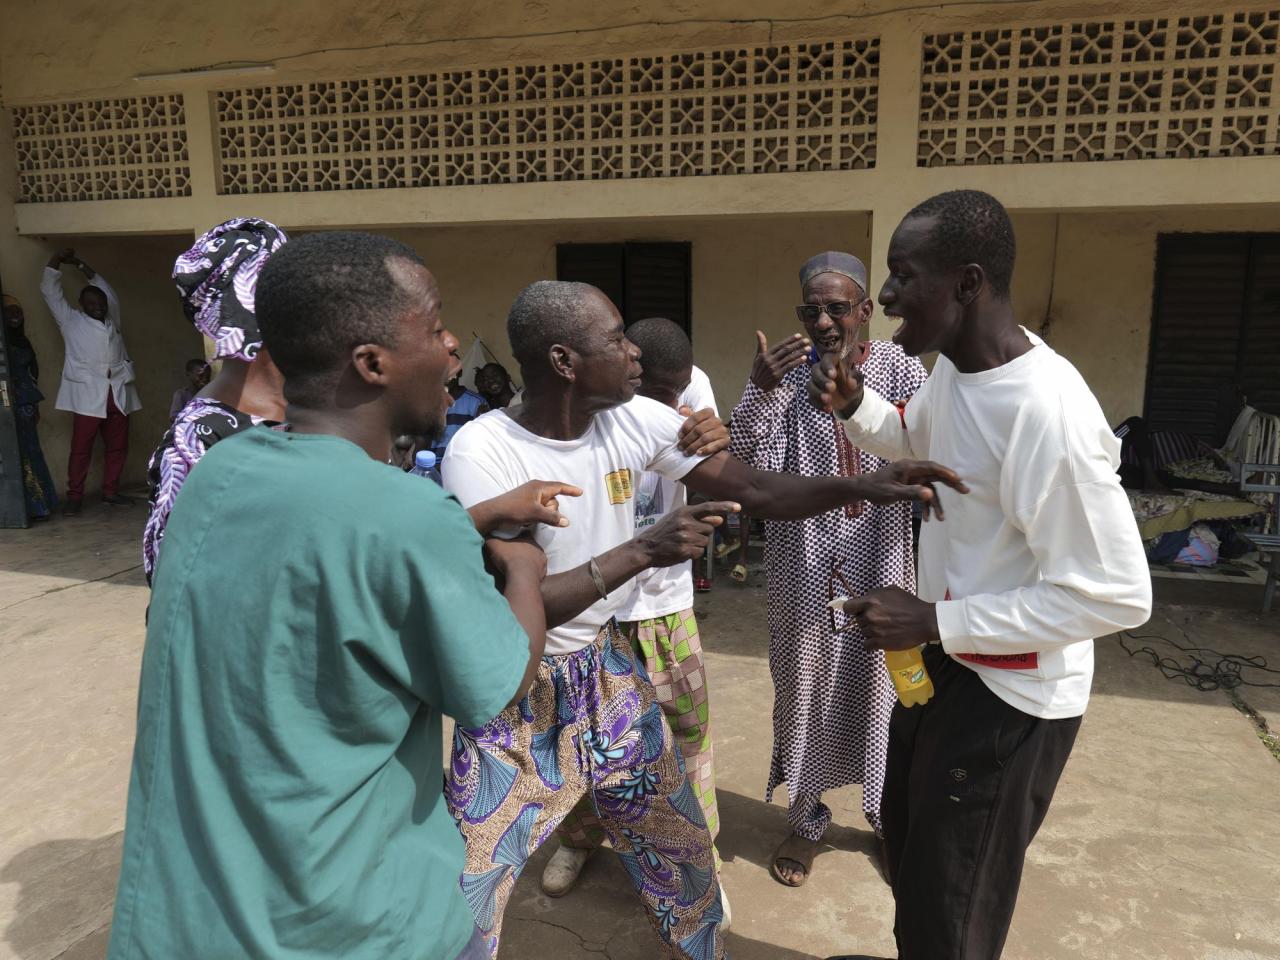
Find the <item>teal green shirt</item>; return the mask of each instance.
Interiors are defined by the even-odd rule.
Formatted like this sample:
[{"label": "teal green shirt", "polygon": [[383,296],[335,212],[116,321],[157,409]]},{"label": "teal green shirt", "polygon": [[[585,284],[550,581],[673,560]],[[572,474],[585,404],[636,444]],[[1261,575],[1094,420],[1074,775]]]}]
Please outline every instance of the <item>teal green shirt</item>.
[{"label": "teal green shirt", "polygon": [[357,446],[339,438],[254,429],[212,447],[188,479],[174,505],[156,572],[143,659],[123,858],[109,960],[308,958],[440,960],[457,956],[475,928],[459,886],[464,846],[442,796],[442,715],[474,727],[497,715],[514,696],[528,661],[528,640],[482,565],[481,540],[465,511],[436,484],[372,460]]}]

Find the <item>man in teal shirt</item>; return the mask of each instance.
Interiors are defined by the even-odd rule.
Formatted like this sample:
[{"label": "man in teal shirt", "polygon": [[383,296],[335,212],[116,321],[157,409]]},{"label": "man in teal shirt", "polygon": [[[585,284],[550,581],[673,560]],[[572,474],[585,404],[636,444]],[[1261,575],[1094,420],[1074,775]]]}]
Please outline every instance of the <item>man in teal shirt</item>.
[{"label": "man in teal shirt", "polygon": [[457,342],[441,323],[436,283],[413,251],[384,237],[335,231],[297,238],[274,255],[262,272],[255,297],[264,340],[285,377],[288,428],[249,430],[213,447],[182,489],[170,518],[163,561],[156,569],[139,693],[138,723],[110,960],[292,958],[455,960],[478,949],[473,919],[459,888],[464,846],[442,798],[441,716],[479,726],[524,695],[542,654],[545,625],[539,594],[546,559],[531,544],[488,542],[489,564],[504,583],[505,600],[484,567],[480,529],[545,518],[545,504],[524,516],[491,508],[467,513],[438,486],[385,465],[395,436],[441,432]]}]

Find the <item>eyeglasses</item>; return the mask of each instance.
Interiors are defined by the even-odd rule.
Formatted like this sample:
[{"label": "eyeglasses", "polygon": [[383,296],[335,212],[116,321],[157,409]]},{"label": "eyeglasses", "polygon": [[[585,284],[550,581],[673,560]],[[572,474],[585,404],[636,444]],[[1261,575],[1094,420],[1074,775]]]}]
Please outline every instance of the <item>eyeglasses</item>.
[{"label": "eyeglasses", "polygon": [[[842,610],[838,611],[831,608],[830,602],[838,598],[847,599],[861,595],[859,591],[855,590],[852,585],[840,569],[840,561],[835,561],[828,577],[828,582],[827,586],[828,598],[827,612],[829,625],[833,634],[839,634],[850,630],[856,626],[856,621],[846,616]],[[836,621],[838,612],[843,623]]]},{"label": "eyeglasses", "polygon": [[852,314],[854,310],[862,301],[837,300],[822,304],[805,304],[796,306],[795,310],[798,317],[803,323],[816,323],[824,312],[834,321],[838,321]]}]

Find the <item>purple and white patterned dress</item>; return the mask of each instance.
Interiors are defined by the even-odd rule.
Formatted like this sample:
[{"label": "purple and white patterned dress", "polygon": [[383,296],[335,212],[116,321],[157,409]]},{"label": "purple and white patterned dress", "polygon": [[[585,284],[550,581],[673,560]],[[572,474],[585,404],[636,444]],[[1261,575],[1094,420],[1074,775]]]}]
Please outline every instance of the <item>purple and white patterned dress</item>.
[{"label": "purple and white patterned dress", "polygon": [[143,535],[143,557],[145,574],[150,584],[169,516],[176,498],[189,473],[212,445],[253,426],[269,422],[218,401],[196,396],[180,411],[151,457],[148,465],[149,513]]},{"label": "purple and white patterned dress", "polygon": [[[830,821],[830,811],[819,801],[822,792],[849,784],[863,784],[863,812],[878,834],[880,829],[879,809],[887,751],[888,723],[895,696],[880,653],[864,651],[858,626],[827,609],[829,599],[893,584],[915,592],[910,503],[883,506],[864,504],[793,522],[766,523],[769,588],[770,669],[775,689],[773,752],[766,801],[782,781],[788,785],[791,826],[802,836],[818,841]],[[808,476],[848,475],[855,460],[857,472],[873,472],[886,462],[852,447],[832,415],[816,408],[806,396],[811,367],[803,363],[767,395],[750,381],[732,416],[730,454],[759,468]],[[872,341],[863,369],[867,385],[883,397],[901,402],[910,398],[927,378],[925,367],[892,342]]]}]

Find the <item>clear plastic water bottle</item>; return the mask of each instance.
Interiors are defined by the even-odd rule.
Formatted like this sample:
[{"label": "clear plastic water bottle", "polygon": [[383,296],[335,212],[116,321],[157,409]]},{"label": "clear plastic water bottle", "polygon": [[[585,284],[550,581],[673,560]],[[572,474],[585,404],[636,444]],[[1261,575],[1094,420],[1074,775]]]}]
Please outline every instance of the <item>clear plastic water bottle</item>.
[{"label": "clear plastic water bottle", "polygon": [[436,454],[430,450],[421,450],[416,454],[414,467],[410,470],[410,474],[430,478],[440,485],[441,479],[438,467]]}]

